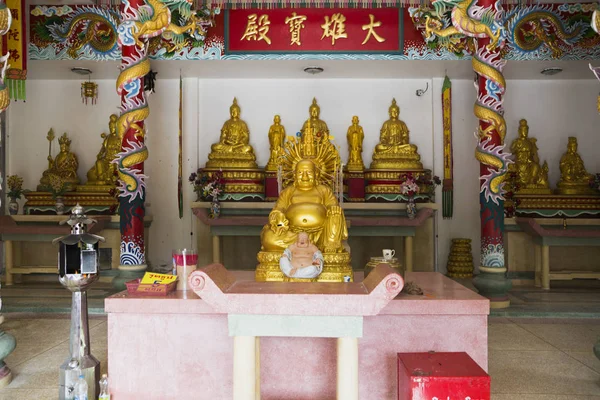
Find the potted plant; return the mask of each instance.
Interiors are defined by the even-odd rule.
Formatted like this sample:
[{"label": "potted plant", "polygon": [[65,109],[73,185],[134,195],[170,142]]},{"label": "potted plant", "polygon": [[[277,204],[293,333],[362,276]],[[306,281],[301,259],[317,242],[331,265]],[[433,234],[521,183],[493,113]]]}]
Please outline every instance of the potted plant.
[{"label": "potted plant", "polygon": [[23,179],[17,175],[10,175],[7,179],[7,185],[8,189],[7,196],[10,200],[8,206],[9,214],[14,215],[18,214],[19,210],[19,205],[17,201],[24,194],[29,191],[22,188],[23,184]]},{"label": "potted plant", "polygon": [[417,212],[415,201],[416,194],[422,194],[428,197],[431,202],[435,193],[435,189],[441,182],[440,177],[434,176],[430,179],[422,175],[416,178],[411,174],[405,174],[401,176],[402,182],[400,185],[400,191],[407,199],[407,214],[409,219],[415,219]]},{"label": "potted plant", "polygon": [[63,199],[63,195],[67,192],[68,188],[67,183],[62,180],[59,176],[51,174],[49,177],[49,185],[44,187],[44,190],[50,192],[55,202],[56,212],[58,216],[64,214],[65,208]]}]

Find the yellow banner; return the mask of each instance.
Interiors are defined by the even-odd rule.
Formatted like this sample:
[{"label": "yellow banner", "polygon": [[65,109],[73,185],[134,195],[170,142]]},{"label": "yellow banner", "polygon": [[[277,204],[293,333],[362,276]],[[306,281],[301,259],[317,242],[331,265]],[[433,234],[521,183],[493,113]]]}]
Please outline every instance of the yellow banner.
[{"label": "yellow banner", "polygon": [[173,282],[177,279],[177,275],[163,274],[148,272],[146,272],[141,280],[140,284],[159,284],[164,285],[169,284]]}]

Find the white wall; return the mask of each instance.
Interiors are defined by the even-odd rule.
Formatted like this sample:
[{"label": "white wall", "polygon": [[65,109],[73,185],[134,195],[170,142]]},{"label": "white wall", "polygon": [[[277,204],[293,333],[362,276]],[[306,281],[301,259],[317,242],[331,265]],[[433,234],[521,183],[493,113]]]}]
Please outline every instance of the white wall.
[{"label": "white wall", "polygon": [[[403,118],[411,132],[411,141],[418,146],[425,167],[434,169],[435,174],[442,177],[441,80],[348,80],[344,79],[284,80],[201,80],[190,78],[184,80],[184,219],[178,218],[177,188],[178,80],[157,80],[156,94],[150,95],[147,144],[151,155],[145,167],[148,175],[147,213],[154,216],[147,256],[152,265],[169,264],[171,248],[192,245],[193,220],[188,206],[195,197],[187,181],[188,174],[205,163],[211,144],[217,141],[223,122],[229,118],[229,107],[234,96],[238,98],[242,117],[248,124],[259,165],[264,165],[268,158],[268,129],[276,113],[280,114],[288,135],[297,132],[307,117],[312,98],[316,97],[321,108],[321,118],[326,121],[340,148],[343,159],[347,159],[346,132],[353,115],[358,115],[365,131],[364,160],[368,164],[392,98],[396,98]],[[28,80],[28,102],[14,102],[8,110],[7,173],[23,175],[27,189],[35,189],[46,166],[48,144],[45,137],[49,128],[53,127],[57,136],[66,130],[72,140],[72,148],[79,158],[79,174],[83,181],[101,145],[100,133],[108,130],[108,115],[117,111],[118,101],[113,81],[98,81],[100,93],[97,106],[81,104],[80,81]],[[548,160],[552,185],[558,180],[558,162],[566,147],[566,137],[573,134],[579,138],[581,154],[589,172],[600,171],[600,162],[596,156],[598,143],[596,100],[598,85],[595,80],[583,81],[509,81],[505,103],[508,128],[507,143],[515,139],[519,118],[528,118],[531,135],[538,138],[540,158]],[[451,238],[462,237],[472,238],[475,266],[479,263],[479,244],[478,165],[473,156],[475,145],[473,134],[477,123],[472,113],[475,92],[471,80],[453,80],[454,218],[449,220],[438,219],[438,269],[444,271]],[[416,97],[415,90],[424,88],[427,82],[430,88],[424,96]]]}]

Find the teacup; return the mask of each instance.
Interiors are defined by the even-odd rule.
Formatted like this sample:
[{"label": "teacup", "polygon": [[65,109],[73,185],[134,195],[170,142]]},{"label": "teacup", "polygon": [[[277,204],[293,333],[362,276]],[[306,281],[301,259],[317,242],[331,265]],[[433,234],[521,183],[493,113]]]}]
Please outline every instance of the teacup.
[{"label": "teacup", "polygon": [[382,249],[383,257],[386,260],[390,260],[394,257],[395,253],[395,250],[391,249]]}]

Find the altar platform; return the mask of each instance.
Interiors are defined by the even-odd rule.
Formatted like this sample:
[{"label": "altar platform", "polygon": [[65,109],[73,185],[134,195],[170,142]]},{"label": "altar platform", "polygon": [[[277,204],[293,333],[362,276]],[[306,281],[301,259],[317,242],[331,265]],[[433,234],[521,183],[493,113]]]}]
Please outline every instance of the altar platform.
[{"label": "altar platform", "polygon": [[[218,311],[191,291],[171,293],[167,298],[148,298],[122,292],[106,299],[105,307],[108,318],[108,369],[111,380],[111,392],[114,399],[233,399],[234,345],[228,313]],[[365,314],[358,342],[358,393],[361,400],[376,400],[397,399],[397,379],[396,352],[466,351],[484,370],[488,371],[488,346],[487,319],[489,312],[489,301],[439,273],[429,272],[408,272],[404,280],[414,282],[423,289],[424,295],[420,296],[401,293],[374,315]],[[332,337],[262,337],[260,343],[258,380],[262,400],[336,399],[336,388],[339,346]],[[253,280],[253,271],[235,271],[235,280]],[[307,302],[314,301],[308,293],[303,295]],[[339,312],[332,305],[331,314]]]}]

